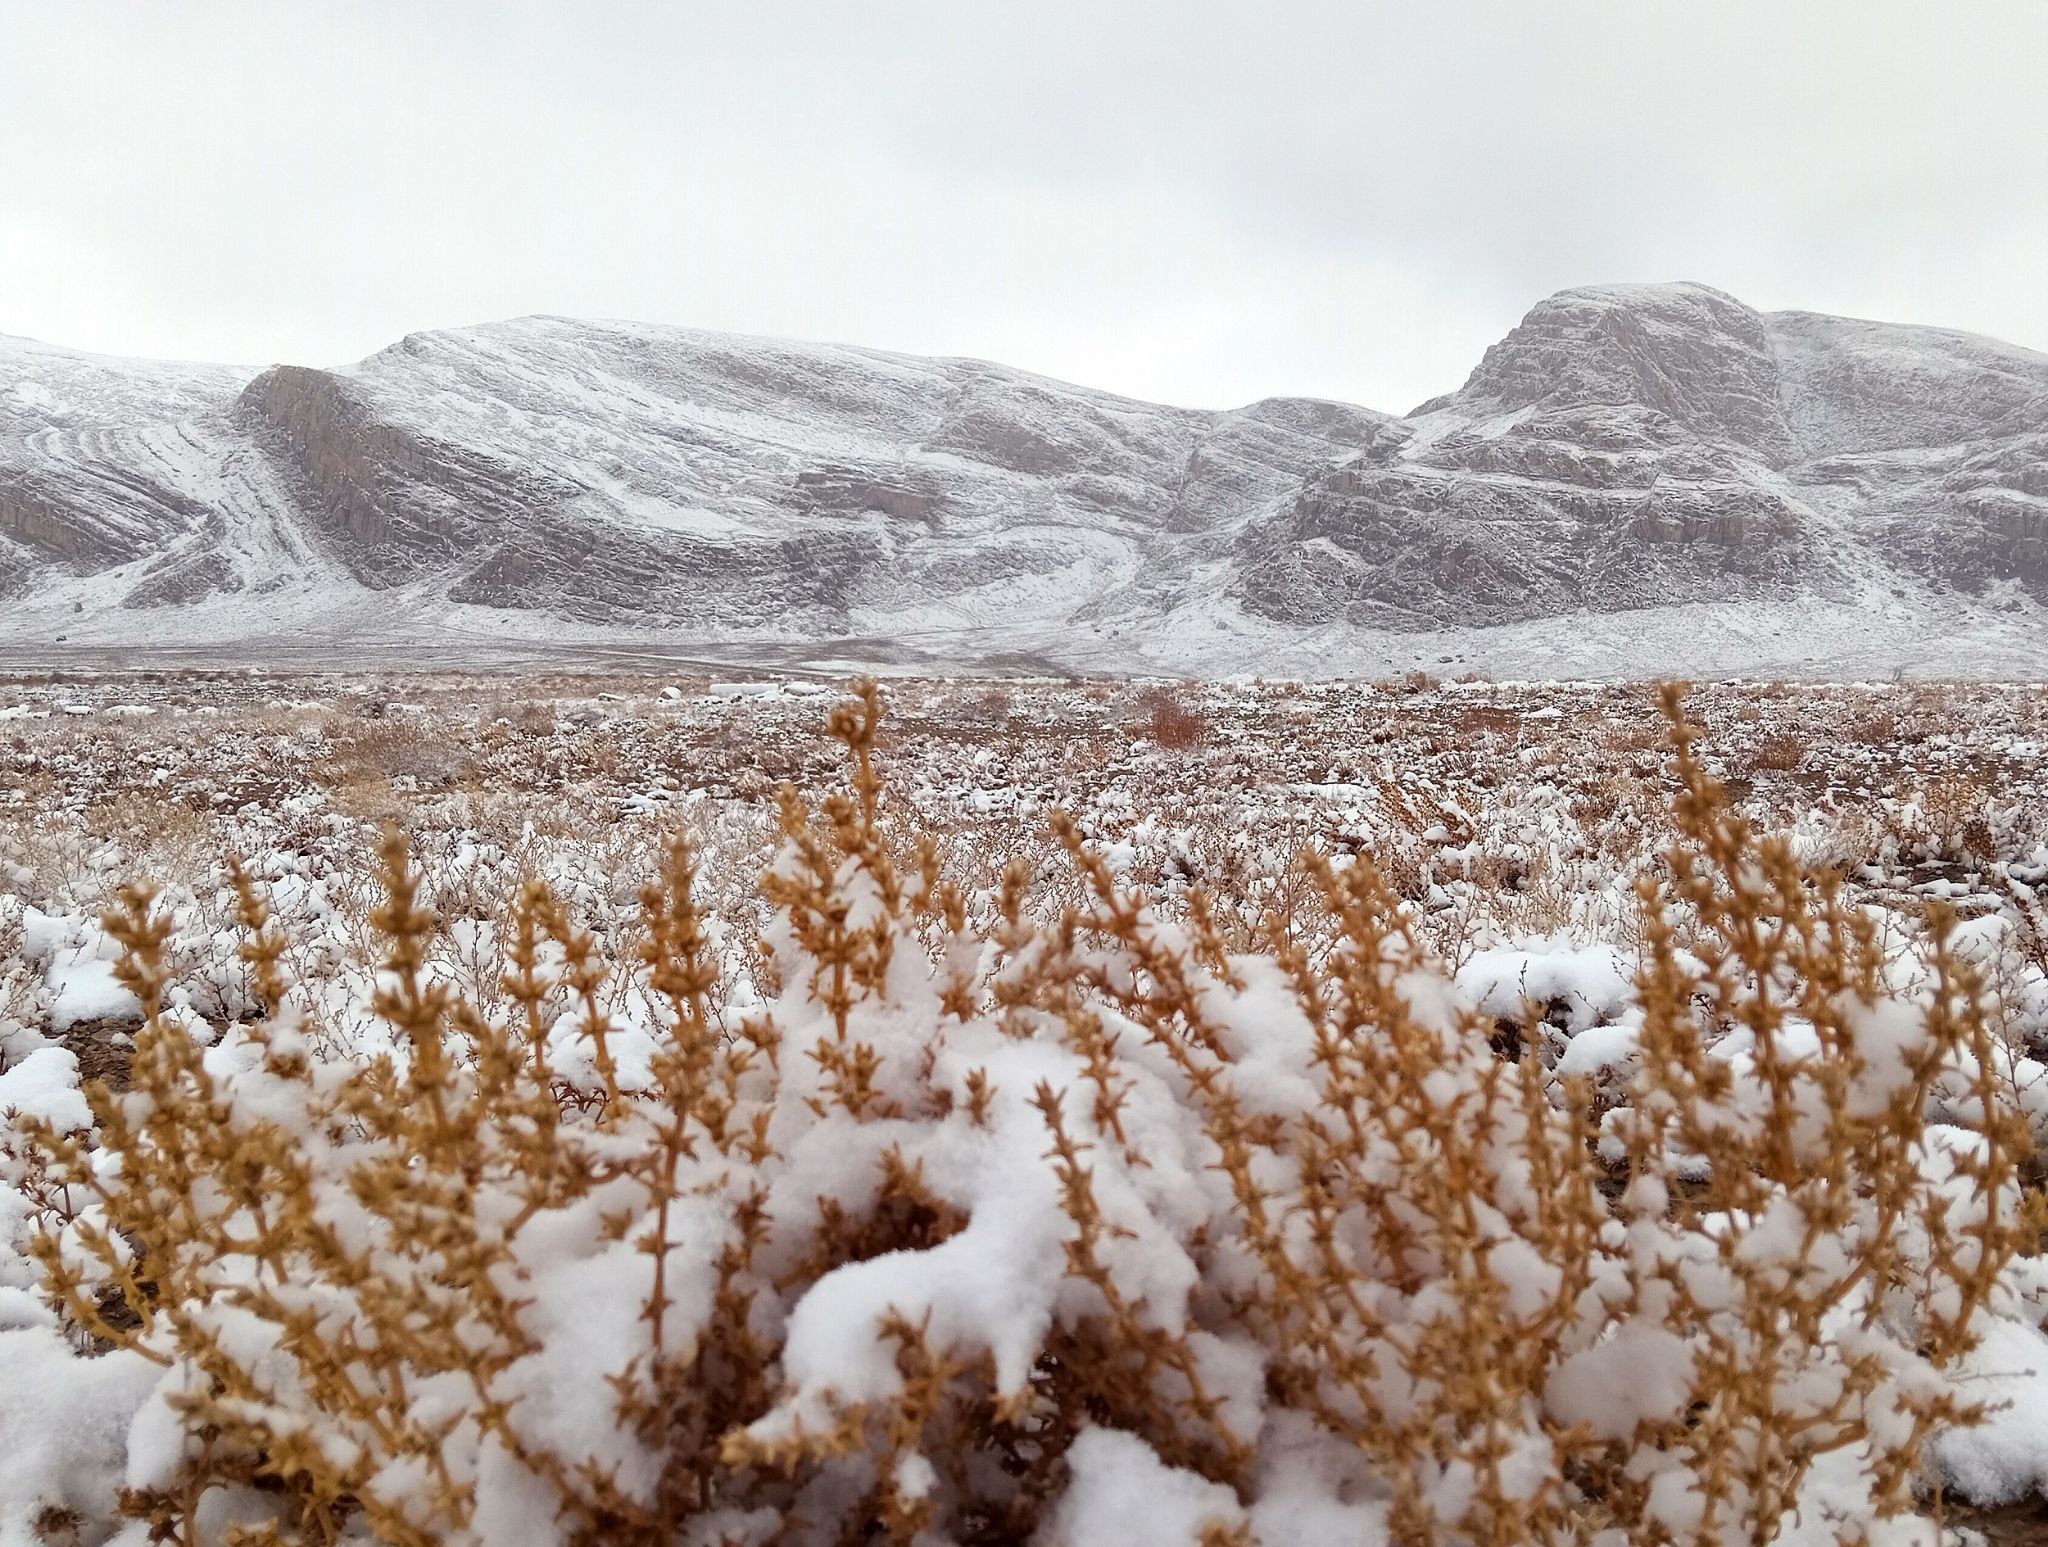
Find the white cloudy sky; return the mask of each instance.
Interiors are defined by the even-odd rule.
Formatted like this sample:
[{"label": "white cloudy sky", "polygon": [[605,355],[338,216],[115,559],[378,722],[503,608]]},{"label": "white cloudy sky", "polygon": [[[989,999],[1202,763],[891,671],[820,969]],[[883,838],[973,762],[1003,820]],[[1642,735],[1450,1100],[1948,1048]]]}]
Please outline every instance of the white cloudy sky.
[{"label": "white cloudy sky", "polygon": [[1147,396],[1216,407],[1275,392],[1313,392],[1399,409],[1453,385],[1534,298],[1572,283],[1692,277],[1753,302],[1962,326],[2048,349],[2048,3],[1610,3],[1131,0],[554,0],[0,0],[0,331],[123,353],[333,364],[358,357],[412,330],[536,311],[613,316],[984,356]]}]

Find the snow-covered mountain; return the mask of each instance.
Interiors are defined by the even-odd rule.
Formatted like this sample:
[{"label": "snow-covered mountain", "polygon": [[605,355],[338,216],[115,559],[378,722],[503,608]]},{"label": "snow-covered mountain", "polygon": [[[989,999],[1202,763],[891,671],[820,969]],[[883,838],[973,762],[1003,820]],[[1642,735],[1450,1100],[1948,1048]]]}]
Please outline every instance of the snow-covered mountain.
[{"label": "snow-covered mountain", "polygon": [[643,650],[716,659],[865,659],[948,666],[1033,662],[1096,669],[1337,672],[1452,663],[1520,672],[2038,671],[2048,582],[2048,356],[1963,334],[1794,313],[1760,314],[1703,285],[1568,290],[1537,305],[1457,390],[1404,416],[1300,398],[1211,413],[1147,404],[987,364],[548,316],[411,337],[351,368],[242,370],[113,360],[0,339],[0,591],[9,603],[13,659],[85,659],[132,651],[299,659],[398,650],[444,655]]}]

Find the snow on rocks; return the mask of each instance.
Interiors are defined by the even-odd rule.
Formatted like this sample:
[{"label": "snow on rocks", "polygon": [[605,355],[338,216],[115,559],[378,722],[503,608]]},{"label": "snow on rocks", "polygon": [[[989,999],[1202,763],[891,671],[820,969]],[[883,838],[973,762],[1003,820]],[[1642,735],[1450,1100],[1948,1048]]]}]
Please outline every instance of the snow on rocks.
[{"label": "snow on rocks", "polygon": [[114,966],[120,950],[96,923],[81,918],[47,915],[32,908],[25,910],[20,954],[25,961],[42,965],[49,1030],[60,1035],[81,1022],[105,1020],[132,1023],[141,1019],[140,1001],[118,980]]},{"label": "snow on rocks", "polygon": [[1126,1547],[1139,1541],[1159,1547],[1204,1547],[1205,1534],[1244,1526],[1246,1513],[1230,1489],[1187,1471],[1166,1466],[1141,1438],[1117,1431],[1089,1428],[1076,1437],[1069,1451],[1071,1482],[1045,1529],[1044,1540],[1066,1547]]},{"label": "snow on rocks", "polygon": [[139,1021],[142,1009],[134,994],[117,980],[114,963],[79,949],[53,962],[48,979],[51,992],[50,1023],[53,1032],[64,1033],[80,1022],[94,1020]]},{"label": "snow on rocks", "polygon": [[160,1368],[137,1354],[118,1351],[93,1359],[80,1359],[66,1338],[48,1326],[6,1328],[0,1319],[0,1542],[23,1547],[50,1539],[45,1530],[51,1519],[70,1519],[79,1540],[105,1540],[116,1523],[111,1484],[125,1473],[132,1417],[160,1378]]},{"label": "snow on rocks", "polygon": [[91,1126],[91,1114],[77,1084],[78,1059],[68,1048],[42,1046],[0,1071],[0,1116],[10,1121],[33,1117],[61,1131],[83,1130]]},{"label": "snow on rocks", "polygon": [[1510,949],[1500,948],[1477,951],[1458,969],[1457,984],[1483,1012],[1506,1018],[1519,1018],[1527,1004],[1562,1013],[1566,1026],[1575,1033],[1610,1019],[1634,1003],[1632,974],[1617,952],[1606,946],[1580,947],[1559,940]]}]

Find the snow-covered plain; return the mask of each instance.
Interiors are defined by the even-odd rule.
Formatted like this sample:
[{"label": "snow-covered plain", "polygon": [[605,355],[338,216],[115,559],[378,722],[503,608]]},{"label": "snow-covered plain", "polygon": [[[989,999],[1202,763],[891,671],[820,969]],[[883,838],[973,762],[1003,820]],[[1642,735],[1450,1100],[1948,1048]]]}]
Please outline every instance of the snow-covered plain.
[{"label": "snow-covered plain", "polygon": [[[774,981],[750,943],[786,932],[753,883],[776,853],[771,794],[780,780],[821,791],[840,767],[821,725],[839,689],[817,679],[721,676],[287,676],[223,673],[13,680],[0,685],[0,1110],[83,1130],[82,1076],[120,1076],[135,1015],[98,916],[125,877],[154,876],[179,920],[173,1005],[220,1071],[249,1056],[238,1024],[252,1009],[218,860],[245,856],[284,928],[302,1014],[332,1047],[391,1048],[392,1032],[370,1009],[372,855],[380,822],[407,824],[440,916],[432,972],[492,1014],[508,1010],[500,906],[529,875],[546,879],[596,935],[628,1082],[649,1068],[658,1001],[630,964],[647,927],[637,889],[678,824],[697,836],[722,1027],[771,1005],[797,1038],[820,1033],[802,994]],[[1199,888],[1229,950],[1258,953],[1266,917],[1306,916],[1294,852],[1375,859],[1456,1001],[1524,1026],[1543,1066],[1621,1091],[1639,1059],[1641,936],[1632,887],[1668,839],[1669,764],[1651,692],[1590,682],[1448,683],[1418,678],[1359,684],[1194,684],[904,679],[894,684],[882,751],[894,821],[939,839],[971,915],[990,919],[1011,855],[1054,877],[1070,869],[1045,825],[1061,809],[1119,884],[1155,897],[1162,927],[1177,927]],[[1811,873],[1836,876],[1904,961],[1929,898],[1961,914],[1957,950],[1985,974],[2018,1110],[2048,1132],[2048,913],[2048,691],[2031,685],[1711,684],[1690,700],[1710,763],[1759,822],[1787,833]],[[1043,1134],[1023,1099],[1037,1078],[1082,1079],[1051,1047],[969,1028],[952,1037],[935,1077],[959,1086],[979,1066],[1009,1094],[982,1149],[964,1127],[921,1141],[932,1185],[971,1222],[929,1254],[848,1265],[788,1308],[778,1404],[752,1431],[763,1444],[900,1375],[873,1327],[891,1304],[1004,1363],[1029,1357],[1039,1319],[1069,1315]],[[85,1358],[37,1302],[19,1146],[1,1140],[0,1289],[0,1541],[24,1540],[57,1509],[90,1541],[111,1530],[115,1487],[148,1486],[179,1460],[157,1374],[128,1353]],[[1204,1530],[1242,1530],[1261,1543],[1388,1541],[1387,1495],[1358,1460],[1281,1414],[1247,1432],[1261,1458],[1242,1491],[1209,1481],[1112,1425],[1076,1437],[1062,1494],[1041,1525],[1045,1547],[1205,1542]],[[1924,1480],[1981,1506],[2022,1504],[2048,1488],[2048,1344],[2039,1331],[2048,1279],[2024,1258],[1962,1370],[1965,1390],[2004,1404],[1983,1428],[1939,1436]],[[1185,1293],[1173,1233],[1213,1205],[1213,1158],[1176,1111],[1172,1073],[1130,1057],[1131,1116],[1147,1166],[1098,1163],[1104,1208],[1134,1239],[1121,1253],[1156,1305]],[[603,1450],[606,1418],[590,1381],[618,1351],[586,1309],[620,1296],[570,1274],[537,1285],[538,1316],[560,1326],[551,1423]],[[1261,1001],[1252,982],[1225,1023],[1248,1042],[1241,1097],[1283,1116],[1307,1089],[1285,1052],[1286,993]],[[811,1140],[775,1129],[789,1157],[777,1206],[800,1211],[819,1193],[856,1188],[846,1130]],[[1851,1454],[1818,1465],[1782,1542],[1832,1542],[1831,1510],[1854,1517],[1863,1495]],[[1602,1425],[1617,1394],[1656,1409],[1654,1366],[1637,1359],[1619,1382],[1588,1361],[1585,1390],[1557,1396]],[[509,1470],[498,1478],[479,1540],[552,1540]],[[1203,1374],[1257,1413],[1261,1375],[1242,1346],[1218,1344]],[[550,1042],[571,1080],[597,1078],[567,1019]],[[915,1453],[898,1466],[904,1498],[941,1486]],[[734,1541],[766,1541],[774,1523],[730,1517],[714,1524]],[[1888,1521],[1872,1540],[1933,1542],[1932,1526]],[[920,1035],[902,1011],[875,1035]],[[922,1003],[906,962],[900,1004]]]},{"label": "snow-covered plain", "polygon": [[1023,671],[1180,676],[1385,677],[1415,671],[1524,680],[1563,676],[1629,683],[1655,672],[1704,679],[2029,681],[2042,671],[2048,610],[2024,594],[1974,598],[1875,587],[1859,599],[1652,606],[1621,613],[1580,613],[1518,623],[1414,631],[1278,626],[1219,597],[1187,605],[1171,618],[1064,626],[944,622],[918,610],[876,615],[862,634],[817,634],[780,627],[753,633],[570,622],[528,611],[450,604],[433,588],[364,593],[350,583],[308,587],[293,583],[258,595],[215,598],[146,620],[104,608],[94,585],[75,581],[10,605],[11,633],[0,662],[14,671],[119,671],[145,661],[158,669],[484,671],[569,669],[871,671],[893,676],[972,671],[993,678]]}]

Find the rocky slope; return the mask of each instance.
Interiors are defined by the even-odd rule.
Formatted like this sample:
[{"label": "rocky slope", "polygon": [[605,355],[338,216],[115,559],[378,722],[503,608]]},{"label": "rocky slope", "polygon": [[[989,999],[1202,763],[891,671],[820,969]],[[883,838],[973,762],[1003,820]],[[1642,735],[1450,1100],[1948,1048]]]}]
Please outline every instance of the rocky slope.
[{"label": "rocky slope", "polygon": [[1877,580],[1893,591],[1979,592],[2000,579],[2042,595],[2048,577],[2048,356],[1960,334],[1790,313],[1760,315],[1705,286],[1677,285],[1569,290],[1542,303],[1485,356],[1464,387],[1387,426],[1364,453],[1313,479],[1289,507],[1248,523],[1237,544],[1248,604],[1273,619],[1338,618],[1363,626],[1428,627],[1454,616],[1492,624],[1576,612],[1612,613],[1659,604],[1812,596],[1846,599]]},{"label": "rocky slope", "polygon": [[2048,356],[1967,335],[1795,313],[1760,314],[1702,285],[1568,290],[1541,303],[1486,354],[1463,387],[1404,416],[1290,398],[1219,414],[1149,405],[978,362],[544,317],[411,337],[351,368],[248,371],[110,360],[0,339],[0,579],[15,623],[9,653],[205,643],[227,647],[644,640],[739,655],[783,646],[964,663],[1010,655],[1102,668],[1345,670],[1467,637],[1481,665],[1491,638],[1540,647],[1545,625],[1570,616],[1625,634],[1637,620],[1703,610],[1740,640],[1755,621],[1890,606],[1902,638],[1953,636],[1960,617],[2023,631],[2048,591]]}]

